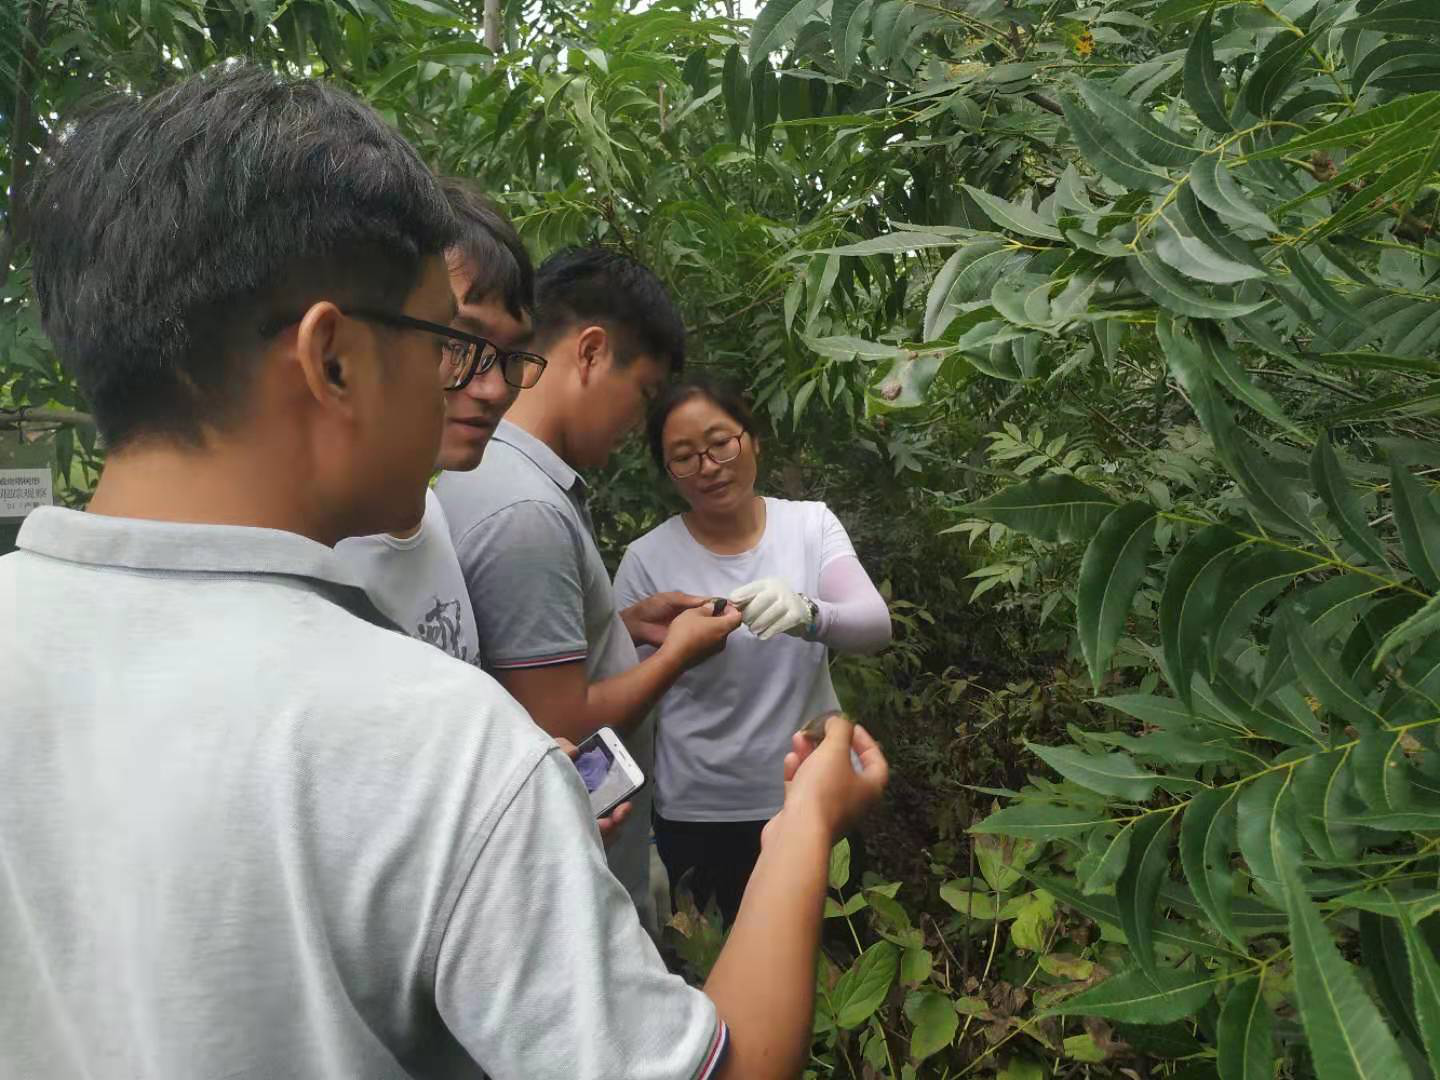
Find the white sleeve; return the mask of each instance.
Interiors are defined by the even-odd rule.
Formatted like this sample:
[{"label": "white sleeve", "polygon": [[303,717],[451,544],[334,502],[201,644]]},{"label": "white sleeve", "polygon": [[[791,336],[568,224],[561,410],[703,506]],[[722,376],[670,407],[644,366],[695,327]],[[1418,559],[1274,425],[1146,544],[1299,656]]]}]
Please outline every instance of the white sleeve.
[{"label": "white sleeve", "polygon": [[492,1080],[706,1080],[717,1071],[726,1046],[726,1031],[710,998],[668,972],[641,925],[628,894],[606,866],[586,793],[574,766],[556,749],[546,753],[496,823],[461,890],[440,946],[436,964],[436,1001],[442,1020]]},{"label": "white sleeve", "polygon": [[888,607],[857,558],[851,554],[838,556],[822,569],[819,580],[819,596],[815,598],[818,614],[818,630],[815,638],[838,652],[869,654],[878,651],[891,641],[892,630]]},{"label": "white sleeve", "polygon": [[822,503],[821,507],[821,537],[819,570],[823,573],[826,567],[837,559],[847,556],[854,558],[856,553],[846,530],[832,511]]}]

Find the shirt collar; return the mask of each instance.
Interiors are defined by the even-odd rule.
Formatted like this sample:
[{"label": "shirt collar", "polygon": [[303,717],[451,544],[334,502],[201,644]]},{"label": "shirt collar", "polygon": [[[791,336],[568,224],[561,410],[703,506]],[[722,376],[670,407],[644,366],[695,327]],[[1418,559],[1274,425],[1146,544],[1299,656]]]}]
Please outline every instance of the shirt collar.
[{"label": "shirt collar", "polygon": [[582,495],[587,484],[578,472],[562,460],[551,447],[526,430],[507,420],[503,420],[497,425],[493,438],[510,446],[528,458],[564,491],[569,492],[576,487]]},{"label": "shirt collar", "polygon": [[88,513],[57,507],[38,507],[26,516],[15,543],[21,550],[60,560],[98,567],[178,573],[248,574],[298,579],[360,617],[389,626],[390,622],[370,602],[357,578],[331,548],[294,533],[266,528],[143,520]]}]

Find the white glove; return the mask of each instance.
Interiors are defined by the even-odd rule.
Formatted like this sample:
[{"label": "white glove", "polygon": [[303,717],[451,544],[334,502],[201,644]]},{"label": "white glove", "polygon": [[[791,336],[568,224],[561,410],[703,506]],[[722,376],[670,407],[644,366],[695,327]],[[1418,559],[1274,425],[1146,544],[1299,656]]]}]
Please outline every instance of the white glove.
[{"label": "white glove", "polygon": [[741,586],[728,597],[742,611],[742,621],[761,640],[767,640],[782,632],[801,637],[811,620],[811,607],[804,597],[778,578],[766,578]]}]

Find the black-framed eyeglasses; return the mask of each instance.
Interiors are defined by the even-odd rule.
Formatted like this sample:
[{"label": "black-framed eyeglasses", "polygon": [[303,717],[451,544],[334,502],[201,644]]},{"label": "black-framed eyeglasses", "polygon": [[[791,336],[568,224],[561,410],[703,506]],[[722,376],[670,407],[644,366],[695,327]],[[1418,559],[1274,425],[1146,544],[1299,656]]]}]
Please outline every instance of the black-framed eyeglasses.
[{"label": "black-framed eyeglasses", "polygon": [[343,310],[347,316],[372,321],[395,328],[425,331],[445,338],[442,365],[446,391],[460,390],[467,386],[477,374],[483,374],[499,362],[502,376],[507,384],[519,390],[536,386],[548,363],[544,357],[528,352],[504,350],[487,339],[446,326],[401,314],[365,308]]},{"label": "black-framed eyeglasses", "polygon": [[703,459],[707,458],[717,465],[726,464],[738,458],[741,452],[744,431],[710,444],[705,450],[684,454],[671,459],[666,465],[666,469],[674,479],[683,479],[695,475],[701,470]]}]

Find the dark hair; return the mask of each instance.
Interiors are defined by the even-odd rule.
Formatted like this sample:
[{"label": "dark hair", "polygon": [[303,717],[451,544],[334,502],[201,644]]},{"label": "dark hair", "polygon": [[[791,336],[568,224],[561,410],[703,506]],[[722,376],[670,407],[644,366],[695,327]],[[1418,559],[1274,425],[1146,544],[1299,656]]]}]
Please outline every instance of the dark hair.
[{"label": "dark hair", "polygon": [[535,330],[537,348],[542,351],[564,332],[583,322],[603,325],[617,340],[617,362],[627,365],[643,354],[668,365],[673,374],[682,371],[685,357],[685,330],[683,320],[666,287],[650,269],[626,254],[600,247],[568,248],[547,258],[537,272]]},{"label": "dark hair", "polygon": [[647,420],[647,437],[650,450],[655,463],[663,470],[665,466],[664,457],[663,433],[666,422],[675,409],[693,398],[705,398],[730,416],[747,433],[754,437],[756,429],[753,413],[740,392],[732,387],[703,378],[693,378],[685,381],[673,383],[667,386],[653,404]]},{"label": "dark hair", "polygon": [[115,98],[67,128],[40,170],[32,196],[34,281],[44,327],[87,399],[101,433],[113,447],[145,434],[196,444],[205,426],[222,424],[244,410],[252,369],[248,357],[262,347],[264,334],[322,298],[349,305],[398,305],[416,285],[424,257],[441,254],[455,235],[454,218],[432,175],[405,140],[364,105],[344,92],[316,81],[284,78],[256,65],[233,64],[203,72],[147,100]]},{"label": "dark hair", "polygon": [[459,233],[451,247],[450,254],[459,254],[472,264],[477,272],[464,298],[467,303],[480,302],[495,295],[518,320],[535,309],[535,269],[530,256],[517,230],[498,205],[481,192],[473,181],[448,177],[440,179],[440,185],[456,217]]}]

